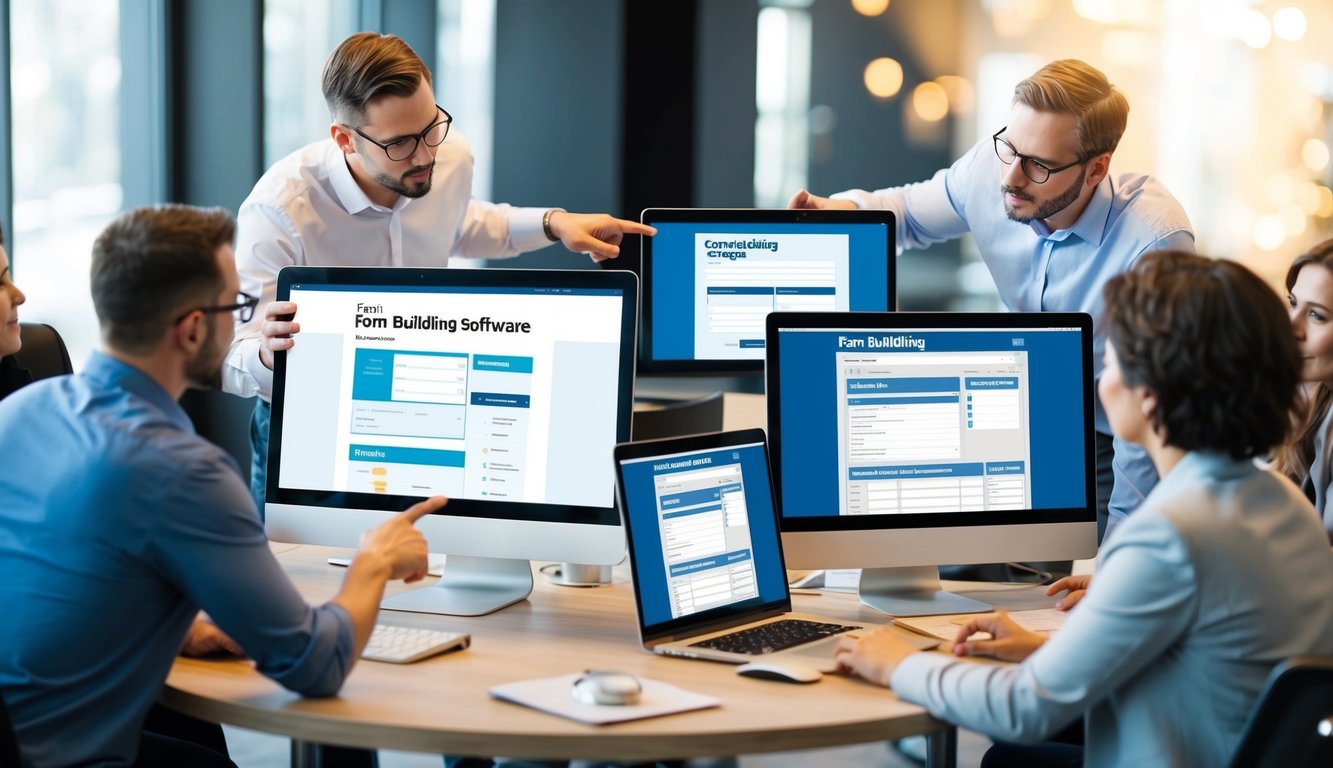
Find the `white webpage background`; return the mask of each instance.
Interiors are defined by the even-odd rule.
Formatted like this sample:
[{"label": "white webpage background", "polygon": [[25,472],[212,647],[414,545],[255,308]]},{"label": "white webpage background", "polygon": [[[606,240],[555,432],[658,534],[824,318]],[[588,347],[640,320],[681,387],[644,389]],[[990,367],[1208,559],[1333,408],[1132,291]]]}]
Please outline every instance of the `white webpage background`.
[{"label": "white webpage background", "polygon": [[[988,352],[850,352],[837,354],[837,384],[841,406],[838,421],[839,515],[854,514],[849,504],[849,470],[854,467],[981,462],[1023,461],[1024,474],[1010,476],[870,481],[859,481],[869,506],[879,496],[897,495],[899,483],[912,483],[910,493],[927,497],[957,488],[959,501],[937,511],[959,511],[963,509],[1022,509],[1030,504],[1030,434],[1028,414],[1028,361],[1026,351]],[[886,434],[867,436],[853,426],[850,399],[875,399],[871,395],[847,393],[848,378],[915,378],[919,377],[954,377],[959,378],[958,403],[877,406],[880,412],[875,420]],[[1017,377],[1019,388],[1012,390],[967,390],[967,377]],[[949,392],[895,392],[898,397],[945,395]],[[968,429],[965,411],[969,394],[973,399],[973,425]],[[997,504],[1001,496],[1011,497]]]},{"label": "white webpage background", "polygon": [[[711,608],[753,598],[758,595],[741,464],[735,464],[659,475],[654,479],[658,508],[658,519],[664,571],[670,594],[673,619]],[[708,506],[719,504],[722,509],[674,518],[664,516],[683,508],[662,509],[661,502],[663,496],[715,487],[725,487],[734,484],[741,487],[723,494],[719,502],[704,502]],[[673,565],[741,549],[751,550],[751,558],[731,565],[725,565],[672,577],[671,570]]]},{"label": "white webpage background", "polygon": [[[520,502],[545,503],[555,343],[568,341],[606,343],[619,348],[622,298],[618,296],[467,293],[450,294],[405,292],[292,290],[290,299],[298,304],[298,320],[304,333],[341,334],[343,338],[342,363],[336,384],[339,389],[336,444],[332,446],[303,446],[313,460],[333,460],[336,490],[348,490],[351,443],[440,450],[465,450],[464,441],[405,437],[384,438],[350,433],[356,348],[532,357],[532,373],[527,376],[531,386],[523,492]],[[384,313],[371,316],[391,318],[395,315],[439,317],[456,320],[488,317],[497,322],[531,322],[531,333],[494,333],[458,331],[353,327],[358,304],[382,306]],[[585,389],[605,388],[605,399],[616,400],[616,381],[586,381]],[[606,471],[589,478],[598,488],[611,487],[613,479],[608,455]],[[286,362],[289,368],[305,364],[298,335]],[[389,341],[358,340],[358,336],[393,338]],[[284,442],[300,439],[300,435],[283,433]],[[614,433],[605,439],[608,446],[615,444]],[[464,496],[461,488],[454,494]]]},{"label": "white webpage background", "polygon": [[[739,339],[764,339],[766,316],[773,311],[846,311],[850,308],[849,283],[850,236],[843,234],[792,234],[772,235],[757,233],[696,233],[694,259],[695,359],[765,359],[763,347],[740,349]],[[833,287],[834,295],[731,295],[709,296],[708,287]],[[709,241],[733,242],[759,240],[779,243],[777,252],[764,249],[709,248],[704,245]],[[707,257],[709,250],[744,251],[747,258],[734,260]]]}]

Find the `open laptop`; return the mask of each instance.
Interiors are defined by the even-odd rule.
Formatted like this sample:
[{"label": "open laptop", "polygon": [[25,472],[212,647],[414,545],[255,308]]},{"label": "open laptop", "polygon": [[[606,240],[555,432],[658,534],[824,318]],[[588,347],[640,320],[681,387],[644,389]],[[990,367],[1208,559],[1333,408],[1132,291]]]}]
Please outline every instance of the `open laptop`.
[{"label": "open laptop", "polygon": [[[646,649],[656,653],[742,664],[776,654],[795,654],[807,665],[833,671],[833,647],[840,635],[866,628],[865,624],[793,612],[782,552],[765,435],[760,428],[617,445],[614,452],[618,498],[627,540],[641,638]],[[921,637],[917,647],[931,648],[939,643]]]}]

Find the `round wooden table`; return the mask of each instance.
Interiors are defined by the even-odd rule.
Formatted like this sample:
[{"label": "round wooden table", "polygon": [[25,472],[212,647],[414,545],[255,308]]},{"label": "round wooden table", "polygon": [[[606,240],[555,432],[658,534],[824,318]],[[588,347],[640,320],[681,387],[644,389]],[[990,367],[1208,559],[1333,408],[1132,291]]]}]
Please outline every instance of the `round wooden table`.
[{"label": "round wooden table", "polygon": [[[288,736],[299,742],[454,754],[566,759],[643,760],[799,750],[928,735],[932,765],[953,765],[956,730],[915,705],[902,702],[889,690],[858,680],[831,675],[810,686],[739,677],[731,665],[663,657],[641,650],[630,585],[619,568],[611,586],[583,589],[553,586],[538,574],[530,599],[487,616],[468,618],[384,611],[380,623],[441,628],[472,633],[472,648],[407,665],[359,661],[337,698],[304,699],[258,674],[247,660],[178,659],[160,699],[169,706],[199,718]],[[619,669],[722,699],[722,707],[607,726],[590,726],[491,698],[487,690],[499,684],[581,671],[590,668]],[[277,555],[300,589],[312,601],[328,600],[335,592],[345,571],[326,564],[326,558],[343,550],[289,546]],[[860,604],[852,594],[795,595],[795,610],[881,624],[888,618]],[[390,592],[420,587],[394,584]]]}]

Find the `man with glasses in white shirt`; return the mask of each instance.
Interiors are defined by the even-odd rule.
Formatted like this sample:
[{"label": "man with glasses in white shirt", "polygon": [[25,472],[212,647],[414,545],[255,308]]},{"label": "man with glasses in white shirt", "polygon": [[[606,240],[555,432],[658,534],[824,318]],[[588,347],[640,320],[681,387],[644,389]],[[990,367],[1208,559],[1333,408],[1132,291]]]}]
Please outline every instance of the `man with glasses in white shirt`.
[{"label": "man with glasses in white shirt", "polygon": [[[1129,268],[1145,252],[1164,249],[1194,251],[1194,237],[1183,208],[1159,181],[1143,174],[1109,174],[1111,158],[1125,129],[1129,107],[1126,98],[1101,72],[1079,60],[1061,60],[1046,65],[1016,86],[1009,123],[928,181],[874,191],[850,190],[824,199],[801,189],[789,202],[791,208],[875,208],[895,211],[899,245],[917,249],[971,233],[1007,308],[1014,311],[1083,311],[1094,317],[1094,366],[1100,377],[1104,336],[1099,324],[1103,283]],[[1143,450],[1113,438],[1100,402],[1095,400],[1099,535],[1134,510],[1158,479]]]},{"label": "man with glasses in white shirt", "polygon": [[290,348],[300,323],[294,302],[274,302],[278,270],[287,265],[442,267],[452,258],[495,258],[513,256],[558,242],[597,261],[616,257],[625,234],[653,235],[653,228],[604,214],[576,214],[557,208],[521,208],[477,200],[471,196],[473,157],[465,139],[450,127],[452,116],[436,103],[430,70],[400,37],[369,32],[349,36],[331,55],[323,71],[322,88],[331,116],[330,138],[304,147],[276,163],[261,179],[239,209],[236,255],[242,290],[259,297],[264,310],[249,321],[239,323],[223,369],[223,390],[244,397],[259,396],[251,428],[252,459],[251,489],[263,515],[273,351]]}]

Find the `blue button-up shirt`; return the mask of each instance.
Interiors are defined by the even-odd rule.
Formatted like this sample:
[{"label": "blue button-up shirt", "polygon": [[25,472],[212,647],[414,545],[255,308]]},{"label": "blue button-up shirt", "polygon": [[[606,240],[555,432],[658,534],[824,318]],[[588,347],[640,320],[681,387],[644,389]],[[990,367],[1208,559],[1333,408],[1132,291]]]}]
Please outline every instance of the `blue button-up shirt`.
[{"label": "blue button-up shirt", "polygon": [[96,352],[82,374],[37,382],[0,402],[0,448],[6,457],[0,479],[0,600],[5,628],[0,634],[0,682],[27,765],[132,764],[145,714],[157,696],[194,616],[201,608],[256,661],[259,670],[290,689],[308,695],[331,695],[339,689],[352,662],[353,630],[349,615],[339,606],[310,607],[297,592],[273,556],[247,490],[230,456],[195,434],[189,418],[167,392],[142,371]]},{"label": "blue button-up shirt", "polygon": [[[1008,218],[1001,193],[1001,165],[988,138],[928,181],[875,191],[851,190],[833,196],[854,201],[861,207],[893,210],[897,220],[897,238],[900,248],[921,248],[971,233],[994,280],[1003,305],[1013,311],[1076,311],[1091,314],[1094,324],[1094,376],[1101,376],[1105,332],[1100,325],[1103,287],[1109,278],[1130,268],[1144,252],[1166,249],[1194,251],[1194,237],[1182,205],[1158,182],[1149,176],[1129,174],[1103,178],[1080,217],[1071,228],[1052,231],[1040,220],[1024,225]],[[1111,503],[1112,517],[1118,519],[1134,509],[1157,479],[1150,462],[1140,449],[1116,442],[1116,490]],[[1099,400],[1094,397],[1096,430],[1110,435],[1110,429]]]}]

